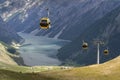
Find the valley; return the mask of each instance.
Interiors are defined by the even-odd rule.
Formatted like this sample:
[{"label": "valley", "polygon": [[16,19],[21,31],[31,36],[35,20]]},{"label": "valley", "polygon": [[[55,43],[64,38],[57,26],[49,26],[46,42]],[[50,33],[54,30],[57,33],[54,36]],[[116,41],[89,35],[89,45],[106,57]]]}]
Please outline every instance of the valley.
[{"label": "valley", "polygon": [[[0,80],[120,80],[120,22],[120,0],[0,0]],[[100,43],[96,45],[96,40],[100,40]],[[107,53],[103,52],[107,49]],[[83,48],[83,44],[85,44],[84,46]],[[47,14],[48,11],[48,16]]]},{"label": "valley", "polygon": [[53,65],[51,66],[55,65],[53,66],[57,65],[60,65],[61,63],[57,58],[56,56],[58,52],[58,48],[59,49],[66,44],[67,44],[71,41],[66,40],[56,39],[44,37],[35,36],[30,34],[21,33],[18,33],[24,40],[25,38],[25,42],[21,45],[20,49],[17,50],[20,52],[20,55],[23,59],[25,64],[30,66],[34,66],[39,65],[48,66]]}]

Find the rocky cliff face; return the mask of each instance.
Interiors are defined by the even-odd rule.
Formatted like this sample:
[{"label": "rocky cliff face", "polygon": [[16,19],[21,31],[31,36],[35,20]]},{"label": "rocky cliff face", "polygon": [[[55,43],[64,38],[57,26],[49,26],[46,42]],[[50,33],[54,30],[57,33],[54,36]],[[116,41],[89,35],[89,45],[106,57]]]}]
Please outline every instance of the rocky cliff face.
[{"label": "rocky cliff face", "polygon": [[[100,61],[101,63],[111,59],[119,55],[120,55],[120,49],[119,49],[120,47],[119,42],[120,44],[119,38],[120,40],[120,22],[119,24],[120,20],[120,6],[118,7],[114,10],[107,14],[102,18],[98,20],[89,27],[75,40],[74,40],[69,44],[60,49],[58,55],[59,59],[63,61],[64,62],[72,61],[77,63],[83,65],[93,64],[96,63],[97,57],[97,52],[96,45],[93,44],[94,40],[97,39],[101,39],[99,40],[104,41],[104,45],[101,45],[100,48]],[[82,40],[84,40],[88,42],[89,46],[88,50],[86,51],[83,50],[81,46],[82,46]],[[105,49],[108,48],[110,52],[109,51],[109,55],[105,56],[103,52],[104,48]]]}]

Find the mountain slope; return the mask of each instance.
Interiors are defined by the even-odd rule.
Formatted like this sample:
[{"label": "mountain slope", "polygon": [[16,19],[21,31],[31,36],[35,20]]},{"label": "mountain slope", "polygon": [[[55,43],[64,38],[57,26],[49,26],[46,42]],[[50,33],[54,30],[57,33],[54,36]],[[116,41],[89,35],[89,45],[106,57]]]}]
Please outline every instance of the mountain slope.
[{"label": "mountain slope", "polygon": [[16,31],[13,30],[12,27],[10,27],[7,23],[6,24],[0,16],[0,41],[2,41],[6,43],[11,44],[11,42],[13,42],[17,43],[21,42],[22,38],[18,35],[17,35]]},{"label": "mountain slope", "polygon": [[[79,36],[83,31],[85,29],[88,27],[97,20],[104,16],[105,14],[109,12],[115,8],[120,5],[119,2],[119,1],[101,0],[73,0],[68,0],[70,1],[62,0],[64,1],[54,0],[55,1],[48,0],[48,2],[44,2],[40,7],[41,7],[39,10],[39,8],[35,10],[34,8],[34,10],[37,14],[34,16],[38,16],[38,18],[36,18],[35,19],[33,24],[33,21],[30,22],[29,28],[25,30],[25,32],[33,34],[39,36],[44,36],[58,38],[70,40],[72,40]],[[50,9],[50,18],[52,22],[51,26],[52,28],[48,30],[38,30],[39,28],[39,19],[44,16],[46,16],[46,11],[44,9],[47,5]],[[32,18],[29,18],[29,20],[33,19],[35,18]],[[34,15],[32,14],[31,14],[31,17]],[[57,7],[54,7],[55,6]],[[38,12],[40,13],[37,13]]]},{"label": "mountain slope", "polygon": [[[116,58],[103,64],[97,65],[93,65],[85,67],[71,69],[71,70],[60,71],[46,72],[43,74],[48,76],[45,76],[52,79],[50,80],[119,80],[120,78],[119,79],[120,73],[120,67],[119,63],[120,65],[119,59],[120,61],[120,56]],[[46,78],[45,80],[47,80]]]},{"label": "mountain slope", "polygon": [[[120,23],[119,25],[120,19],[120,7],[118,7],[112,11],[104,16],[104,17],[98,20],[94,23],[81,34],[78,38],[74,40],[69,44],[60,49],[58,54],[58,58],[64,62],[72,61],[78,64],[83,65],[93,64],[96,63],[97,58],[96,60],[97,54],[96,55],[97,50],[96,52],[96,47],[93,43],[94,40],[99,38],[100,40],[104,41],[105,44],[103,45],[101,45],[100,60],[100,62],[104,62],[113,58],[119,55],[119,51],[120,45],[119,47],[120,40],[119,42],[120,36],[119,38],[120,30],[119,32],[120,28]],[[89,45],[89,47],[88,51],[84,52],[84,50],[82,50],[82,42],[83,40],[87,41]],[[110,51],[110,54],[106,56],[103,54],[103,50],[107,47],[108,47]]]},{"label": "mountain slope", "polygon": [[5,46],[3,46],[0,42],[0,62],[12,65],[17,65],[17,63],[12,59],[11,59],[9,55],[10,53],[7,52],[5,48]]},{"label": "mountain slope", "polygon": [[[80,35],[83,31],[86,28],[97,20],[104,16],[105,14],[109,12],[115,8],[120,5],[120,1],[118,0],[113,1],[111,0],[72,0],[61,0],[63,1],[57,0],[19,0],[21,1],[14,0],[10,0],[10,1],[2,3],[1,5],[5,5],[5,3],[9,3],[8,6],[2,6],[2,10],[1,15],[4,21],[5,21],[17,31],[21,31],[35,35],[39,36],[43,36],[66,39],[71,40],[72,40]],[[46,7],[49,7],[50,13],[51,24],[52,28],[48,30],[43,30],[39,29],[39,24],[40,18],[47,15]],[[9,14],[10,12],[10,16]],[[6,15],[8,16],[5,16]],[[14,26],[15,25],[17,26]]]},{"label": "mountain slope", "polygon": [[75,68],[67,70],[57,70],[56,72],[56,70],[44,72],[36,73],[27,73],[15,72],[6,70],[2,70],[1,68],[0,72],[0,80],[14,80],[18,79],[23,80],[35,80],[33,79],[38,80],[119,80],[120,78],[119,79],[120,73],[120,65],[118,64],[120,64],[119,60],[120,62],[120,57],[118,57],[110,61],[103,64],[97,65],[86,66],[86,67]]}]

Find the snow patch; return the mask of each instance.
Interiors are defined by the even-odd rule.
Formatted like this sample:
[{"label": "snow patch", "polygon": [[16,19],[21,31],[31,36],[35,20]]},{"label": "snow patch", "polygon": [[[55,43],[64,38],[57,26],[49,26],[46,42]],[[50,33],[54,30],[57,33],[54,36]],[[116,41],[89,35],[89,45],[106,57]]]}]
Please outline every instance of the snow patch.
[{"label": "snow patch", "polygon": [[[36,5],[40,5],[42,4],[42,1],[40,0],[33,1],[31,0],[27,0],[26,2],[25,0],[25,5],[21,7],[17,8],[15,7],[17,6],[12,6],[13,9],[9,11],[6,11],[0,15],[2,17],[3,21],[6,21],[15,14],[18,13],[22,13],[22,16],[21,14],[19,18],[23,23],[24,21],[27,17],[28,17],[27,12],[29,9]],[[0,8],[7,7],[5,8],[10,8],[10,6],[9,5],[13,2],[7,1],[2,4],[0,4]],[[40,4],[38,4],[38,3],[39,3]]]}]

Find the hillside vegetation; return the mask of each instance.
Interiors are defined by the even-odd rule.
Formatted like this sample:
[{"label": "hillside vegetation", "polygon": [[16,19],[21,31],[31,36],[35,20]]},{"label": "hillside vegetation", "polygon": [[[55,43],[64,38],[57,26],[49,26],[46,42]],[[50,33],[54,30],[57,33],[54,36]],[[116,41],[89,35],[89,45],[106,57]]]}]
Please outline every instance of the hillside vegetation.
[{"label": "hillside vegetation", "polygon": [[[39,71],[40,67],[37,67],[39,68],[38,71],[38,72],[22,72],[12,71],[11,69],[11,71],[3,69],[0,69],[0,80],[120,80],[120,64],[119,66],[120,62],[119,62],[120,60],[120,56],[118,57],[117,58],[105,63],[98,65],[93,65],[84,67],[76,68],[65,70],[55,69],[47,71],[41,72],[39,72]],[[19,67],[19,69],[16,68],[16,70],[23,69],[22,67]],[[27,68],[26,69],[27,71]]]},{"label": "hillside vegetation", "polygon": [[[51,78],[54,78],[50,80],[120,80],[120,64],[119,60],[120,62],[120,57],[117,57],[117,58],[108,62],[98,65],[93,65],[85,67],[78,68],[74,68],[69,70],[60,71],[46,72],[41,75],[45,75],[43,76],[47,75],[45,76]],[[45,80],[47,80],[46,78]]]}]

